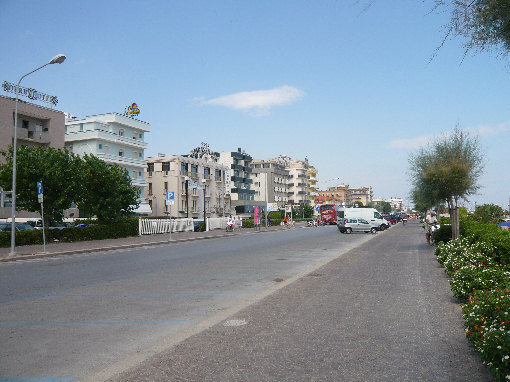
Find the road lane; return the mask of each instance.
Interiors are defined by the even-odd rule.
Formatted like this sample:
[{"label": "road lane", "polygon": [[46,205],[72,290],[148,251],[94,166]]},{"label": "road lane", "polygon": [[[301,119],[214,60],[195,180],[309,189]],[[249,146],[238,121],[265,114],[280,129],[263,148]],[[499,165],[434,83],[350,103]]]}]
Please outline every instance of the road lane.
[{"label": "road lane", "polygon": [[217,314],[228,310],[318,264],[329,260],[341,253],[373,237],[372,235],[340,235],[334,227],[300,228],[276,232],[260,233],[246,233],[233,237],[150,247],[0,264],[0,340],[2,344],[0,368],[0,378],[69,377],[78,380],[118,363],[134,354],[151,354],[154,344],[168,343],[169,339],[181,336]]}]

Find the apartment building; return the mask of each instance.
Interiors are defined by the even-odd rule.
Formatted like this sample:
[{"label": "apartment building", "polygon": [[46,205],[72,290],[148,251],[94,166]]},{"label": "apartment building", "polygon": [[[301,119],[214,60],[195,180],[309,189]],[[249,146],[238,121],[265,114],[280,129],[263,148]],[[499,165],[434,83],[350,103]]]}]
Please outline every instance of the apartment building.
[{"label": "apartment building", "polygon": [[318,171],[314,166],[309,164],[309,167],[307,173],[307,188],[309,203],[307,204],[313,205],[316,197],[319,196],[319,190],[317,186],[318,180]]},{"label": "apartment building", "polygon": [[[35,146],[52,147],[57,149],[64,148],[65,122],[65,114],[60,111],[30,103],[23,100],[18,100],[17,131],[17,146]],[[12,146],[14,137],[13,132],[15,109],[16,103],[15,98],[0,96],[0,150],[7,150],[9,146]],[[11,194],[2,192],[0,195],[0,218],[6,218],[11,216]],[[19,211],[17,217],[32,217],[37,216],[32,213],[25,211]],[[0,157],[0,161],[3,161],[3,157]]]},{"label": "apartment building", "polygon": [[256,202],[273,203],[277,203],[280,208],[288,204],[287,186],[290,178],[289,172],[286,168],[286,162],[280,158],[273,158],[265,160],[259,159],[254,159],[251,164],[252,170],[253,168],[252,176],[255,193],[254,199]]},{"label": "apartment building", "polygon": [[302,160],[294,160],[284,155],[280,155],[280,157],[286,164],[286,168],[289,172],[289,179],[287,195],[289,204],[304,204],[311,205],[312,203],[310,199],[309,182],[310,176],[308,175],[309,165],[308,159]]},{"label": "apartment building", "polygon": [[223,152],[219,153],[219,162],[230,169],[230,181],[232,185],[231,190],[231,199],[232,209],[235,210],[235,214],[243,214],[252,213],[255,199],[255,190],[252,188],[253,180],[251,175],[252,169],[250,165],[253,158],[240,148],[235,152]]},{"label": "apartment building", "polygon": [[[147,188],[146,193],[152,212],[151,216],[160,217],[169,215],[174,218],[190,218],[203,219],[205,210],[205,217],[216,217],[227,216],[232,213],[230,197],[231,191],[229,183],[230,168],[219,162],[219,154],[211,152],[206,144],[202,144],[202,146],[193,150],[187,155],[168,155],[160,154],[156,157],[147,157],[147,166],[145,170],[145,178],[147,182]],[[174,197],[173,204],[167,205],[166,200],[167,192],[173,192]]]},{"label": "apartment building", "polygon": [[140,206],[133,212],[140,214],[151,214],[144,192],[147,182],[144,177],[144,171],[147,166],[144,156],[144,151],[147,147],[144,135],[150,131],[150,124],[118,113],[108,113],[86,117],[82,119],[67,119],[65,123],[65,146],[69,151],[79,155],[91,154],[109,163],[115,163],[128,170],[132,183],[139,191],[139,200]]}]

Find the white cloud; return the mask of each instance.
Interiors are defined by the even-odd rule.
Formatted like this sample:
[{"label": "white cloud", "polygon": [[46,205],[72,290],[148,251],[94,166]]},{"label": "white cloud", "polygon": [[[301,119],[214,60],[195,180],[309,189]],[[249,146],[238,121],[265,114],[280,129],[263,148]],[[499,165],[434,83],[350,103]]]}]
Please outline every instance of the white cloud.
[{"label": "white cloud", "polygon": [[433,141],[434,137],[433,135],[428,135],[424,136],[420,136],[412,138],[393,140],[387,143],[388,148],[403,149],[412,150],[417,148],[426,146],[428,143]]},{"label": "white cloud", "polygon": [[291,104],[304,96],[305,92],[294,87],[285,85],[273,89],[242,92],[219,97],[209,100],[205,100],[202,98],[197,98],[194,100],[199,102],[203,105],[210,105],[223,106],[231,109],[248,111],[255,110],[259,112],[267,112],[273,107]]},{"label": "white cloud", "polygon": [[493,136],[496,135],[510,131],[510,128],[508,123],[504,123],[494,126],[482,125],[475,127],[471,127],[466,129],[468,132],[479,135],[481,137]]},{"label": "white cloud", "polygon": [[[390,148],[412,150],[421,147],[425,147],[429,143],[433,142],[438,136],[430,135],[427,135],[410,138],[398,139],[387,142],[386,146]],[[470,127],[463,129],[471,134],[477,135],[481,138],[501,134],[510,131],[510,127],[508,123],[503,123],[495,126],[483,125],[475,127]]]}]

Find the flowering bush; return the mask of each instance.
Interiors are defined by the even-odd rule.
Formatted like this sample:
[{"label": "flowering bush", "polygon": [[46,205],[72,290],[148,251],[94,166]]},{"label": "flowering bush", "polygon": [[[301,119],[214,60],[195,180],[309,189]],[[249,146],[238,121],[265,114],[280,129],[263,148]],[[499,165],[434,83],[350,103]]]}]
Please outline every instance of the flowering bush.
[{"label": "flowering bush", "polygon": [[491,290],[479,290],[473,293],[468,302],[463,308],[467,338],[474,346],[485,364],[489,366],[499,380],[510,380],[510,283],[506,282],[498,287]]},{"label": "flowering bush", "polygon": [[490,290],[497,287],[500,284],[510,279],[510,272],[504,271],[499,265],[490,267],[474,264],[469,264],[462,267],[454,273],[450,281],[451,288],[454,296],[461,300],[466,300],[474,291],[481,290]]}]

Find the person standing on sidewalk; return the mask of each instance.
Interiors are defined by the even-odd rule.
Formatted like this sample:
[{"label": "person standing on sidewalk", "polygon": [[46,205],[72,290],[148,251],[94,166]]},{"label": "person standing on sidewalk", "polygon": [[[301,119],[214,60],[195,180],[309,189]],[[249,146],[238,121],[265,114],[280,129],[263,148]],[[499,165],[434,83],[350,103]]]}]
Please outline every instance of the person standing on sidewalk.
[{"label": "person standing on sidewalk", "polygon": [[430,241],[432,233],[432,228],[437,222],[436,213],[432,210],[430,213],[426,215],[425,221],[425,225],[426,235],[427,244],[430,245]]}]

